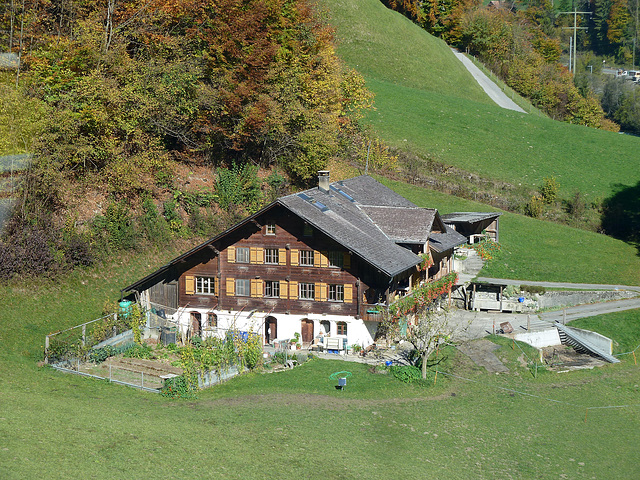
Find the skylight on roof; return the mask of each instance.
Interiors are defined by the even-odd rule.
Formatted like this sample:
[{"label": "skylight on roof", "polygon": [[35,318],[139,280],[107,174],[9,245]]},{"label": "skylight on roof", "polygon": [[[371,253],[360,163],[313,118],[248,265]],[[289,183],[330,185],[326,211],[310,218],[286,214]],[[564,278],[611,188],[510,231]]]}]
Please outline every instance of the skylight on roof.
[{"label": "skylight on roof", "polygon": [[316,202],[313,202],[313,205],[321,211],[324,212],[330,209],[325,205],[322,203],[318,201],[314,201]]},{"label": "skylight on roof", "polygon": [[299,193],[298,196],[300,198],[311,203],[312,201],[313,203],[313,198],[310,197],[304,193]]},{"label": "skylight on roof", "polygon": [[342,190],[338,188],[333,185],[331,185],[330,188],[334,191],[343,196],[347,199],[352,202],[355,202],[355,199],[348,194]]}]

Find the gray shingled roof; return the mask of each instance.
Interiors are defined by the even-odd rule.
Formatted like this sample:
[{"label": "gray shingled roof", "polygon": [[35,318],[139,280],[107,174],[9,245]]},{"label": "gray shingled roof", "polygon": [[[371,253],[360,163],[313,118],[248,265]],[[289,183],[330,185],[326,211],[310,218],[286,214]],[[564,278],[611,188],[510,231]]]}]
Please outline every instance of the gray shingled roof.
[{"label": "gray shingled roof", "polygon": [[361,206],[386,206],[399,207],[418,208],[416,205],[404,197],[378,182],[370,176],[363,175],[345,180],[332,183],[333,186],[342,190],[356,199]]},{"label": "gray shingled roof", "polygon": [[[333,188],[328,192],[315,188],[299,193],[280,198],[276,201],[340,244],[365,261],[391,277],[420,264],[421,258],[404,248],[396,244],[394,240],[388,237],[381,228],[374,223],[365,212],[360,201],[360,191],[355,189],[346,189],[344,184],[332,183]],[[371,178],[372,183],[367,180],[359,182],[360,186],[367,184],[381,194],[383,201],[392,201],[396,194]],[[364,201],[371,202],[374,197],[367,196]],[[422,213],[422,209],[414,208]],[[341,194],[341,190],[348,195]]]},{"label": "gray shingled roof", "polygon": [[457,212],[453,213],[441,215],[441,217],[445,223],[474,223],[493,218],[502,215],[502,212]]},{"label": "gray shingled roof", "polygon": [[392,240],[397,243],[413,243],[424,244],[427,242],[436,213],[436,210],[415,207],[411,208],[405,207],[386,207],[363,206],[361,208],[376,226],[377,226]]},{"label": "gray shingled roof", "polygon": [[447,250],[454,248],[467,242],[467,238],[454,230],[450,227],[446,225],[447,233],[432,233],[429,238],[429,247],[440,253]]}]

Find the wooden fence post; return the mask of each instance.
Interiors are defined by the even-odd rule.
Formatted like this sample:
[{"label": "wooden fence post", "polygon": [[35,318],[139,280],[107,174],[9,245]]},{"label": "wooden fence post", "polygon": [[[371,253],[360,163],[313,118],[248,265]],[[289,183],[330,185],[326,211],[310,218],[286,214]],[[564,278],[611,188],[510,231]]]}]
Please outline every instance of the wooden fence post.
[{"label": "wooden fence post", "polygon": [[85,346],[86,344],[86,324],[83,324],[82,327],[82,345]]},{"label": "wooden fence post", "polygon": [[48,334],[45,338],[45,354],[44,363],[47,364],[49,363],[48,355],[49,351],[49,346],[50,338]]}]

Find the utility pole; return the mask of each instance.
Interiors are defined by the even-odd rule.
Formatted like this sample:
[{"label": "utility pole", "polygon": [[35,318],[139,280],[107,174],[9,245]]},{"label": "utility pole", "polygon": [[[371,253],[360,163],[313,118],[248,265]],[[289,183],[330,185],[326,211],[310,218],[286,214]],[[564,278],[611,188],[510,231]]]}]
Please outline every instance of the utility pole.
[{"label": "utility pole", "polygon": [[587,27],[577,27],[577,14],[586,14],[591,15],[591,12],[585,12],[581,11],[579,12],[575,10],[572,12],[558,12],[558,14],[572,14],[574,17],[574,23],[573,27],[562,27],[568,29],[573,29],[573,54],[572,58],[573,62],[573,67],[571,64],[571,43],[570,46],[570,61],[569,70],[573,72],[575,77],[576,62],[577,52],[577,30],[580,29],[587,30]]}]

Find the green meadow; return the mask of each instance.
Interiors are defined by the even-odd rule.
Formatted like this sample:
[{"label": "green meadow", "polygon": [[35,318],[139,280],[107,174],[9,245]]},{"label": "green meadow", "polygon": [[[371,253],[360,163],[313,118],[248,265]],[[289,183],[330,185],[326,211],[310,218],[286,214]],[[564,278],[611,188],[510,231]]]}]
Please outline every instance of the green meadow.
[{"label": "green meadow", "polygon": [[[636,247],[608,236],[507,212],[504,212],[499,221],[501,250],[497,258],[485,264],[481,276],[526,280],[623,285],[640,285],[640,256]],[[421,207],[437,208],[443,214],[459,211],[494,211],[495,209],[482,204],[400,182],[377,178],[382,182]]]},{"label": "green meadow", "polygon": [[578,191],[590,202],[607,198],[620,186],[634,186],[640,179],[637,157],[640,146],[640,138],[555,121],[539,114],[524,102],[518,101],[530,113],[524,114],[502,109],[491,102],[445,43],[431,36],[402,16],[386,8],[377,0],[322,0],[330,12],[330,21],[335,25],[339,44],[338,53],[347,63],[365,76],[368,86],[376,95],[376,109],[366,118],[390,145],[406,149],[493,179],[535,188],[539,187],[545,177],[555,176],[560,185],[560,195],[567,198]]},{"label": "green meadow", "polygon": [[[639,419],[640,368],[628,354],[621,363],[589,371],[554,374],[540,370],[534,379],[523,352],[532,357],[531,350],[496,338],[501,347],[496,353],[511,370],[509,374],[490,374],[453,349],[447,349],[436,380],[433,371],[426,385],[403,384],[388,374],[373,373],[368,366],[336,360],[315,359],[285,373],[250,373],[199,393],[194,400],[173,400],[121,386],[62,373],[38,365],[45,334],[99,316],[104,300],[117,300],[120,288],[164,262],[169,254],[149,253],[73,273],[57,280],[23,280],[4,285],[0,299],[0,457],[0,479],[47,478],[207,478],[256,479],[282,477],[321,479],[424,477],[456,479],[549,479],[636,478],[640,472],[635,457]],[[602,325],[610,319],[624,326],[621,349],[640,343],[639,311],[601,318]],[[337,392],[331,373],[351,371],[346,390]]]}]

